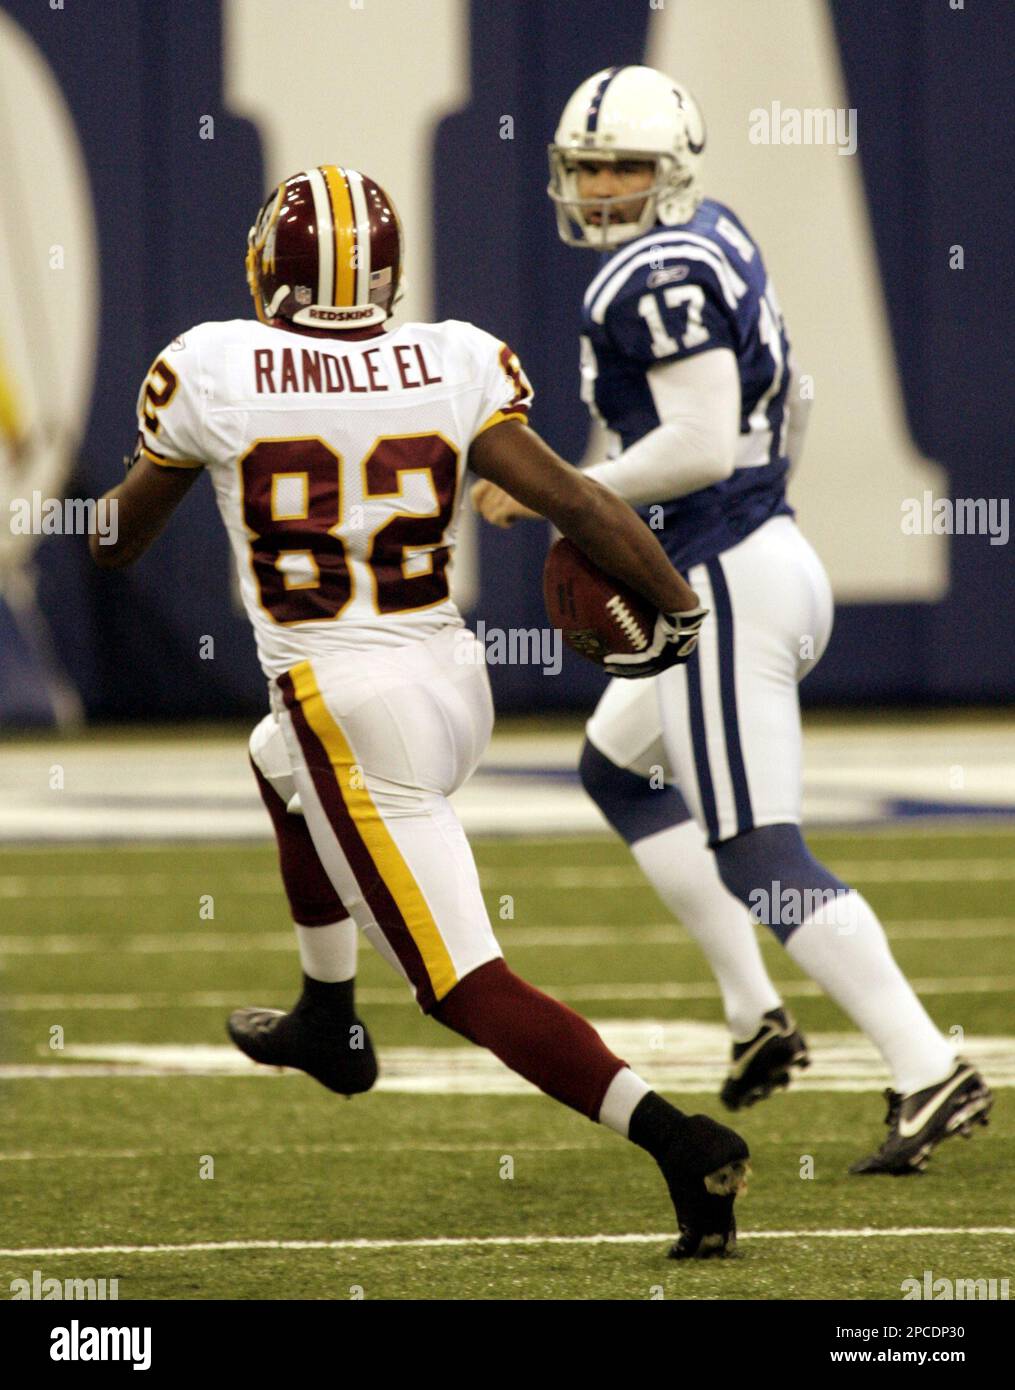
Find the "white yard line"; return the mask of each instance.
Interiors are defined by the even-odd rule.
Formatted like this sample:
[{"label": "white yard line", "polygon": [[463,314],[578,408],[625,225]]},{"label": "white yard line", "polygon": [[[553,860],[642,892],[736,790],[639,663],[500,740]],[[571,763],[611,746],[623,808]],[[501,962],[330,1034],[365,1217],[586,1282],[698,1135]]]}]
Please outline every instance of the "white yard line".
[{"label": "white yard line", "polygon": [[[271,1251],[368,1251],[414,1249],[456,1249],[473,1247],[589,1246],[608,1245],[660,1244],[674,1240],[674,1232],[652,1233],[596,1234],[583,1236],[545,1235],[412,1238],[404,1239],[286,1240],[265,1240],[202,1242],[179,1244],[76,1246],[0,1248],[0,1258],[46,1258],[70,1256],[187,1254],[200,1253]],[[806,1229],[738,1232],[738,1240],[837,1240],[887,1238],[891,1239],[960,1236],[1015,1236],[1015,1226],[941,1227],[854,1228]]]},{"label": "white yard line", "polygon": [[[164,1158],[173,1154],[179,1157],[192,1158],[193,1150],[170,1150],[160,1148],[148,1150],[121,1149],[115,1150],[70,1149],[61,1151],[29,1150],[0,1152],[0,1163],[63,1163],[69,1160],[108,1161],[133,1161]],[[405,1154],[406,1144],[362,1143],[323,1143],[270,1146],[242,1146],[243,1157],[321,1157],[384,1153]],[[504,1146],[490,1143],[421,1143],[414,1140],[411,1145],[412,1153],[457,1154],[478,1153],[499,1158]],[[591,1152],[591,1145],[582,1143],[547,1143],[511,1142],[511,1154],[526,1153]]]},{"label": "white yard line", "polygon": [[[225,992],[192,992],[176,994],[17,994],[0,997],[0,1009],[12,1012],[137,1011],[164,1009],[231,1008],[238,1007],[237,991]],[[563,1001],[699,1001],[717,999],[720,992],[713,982],[680,983],[667,982],[619,983],[603,984],[541,984],[541,989]],[[978,977],[916,978],[910,982],[917,993],[928,995],[973,995],[1015,992],[1015,977]],[[416,1005],[407,989],[367,986],[357,991],[357,1001],[364,1005]],[[773,983],[783,998],[821,997],[824,992],[815,981],[795,980]]]},{"label": "white yard line", "polygon": [[[259,952],[290,954],[296,950],[295,934],[285,931],[248,934],[239,929],[228,933],[185,932],[132,936],[100,936],[93,933],[57,934],[46,933],[0,936],[0,955],[160,954]],[[528,927],[499,921],[496,934],[511,951],[547,947],[576,948],[645,945],[698,949],[676,923],[644,924],[629,928],[587,924]],[[1015,916],[955,919],[884,919],[889,939],[910,941],[1015,939]],[[762,932],[761,943],[777,946],[776,939]]]},{"label": "white yard line", "polygon": [[[57,1080],[87,1077],[229,1077],[273,1079],[284,1075],[279,1069],[257,1067],[229,1044],[191,1043],[96,1042],[68,1044],[57,1059],[41,1044],[37,1053],[51,1060],[0,1065],[0,1078]],[[661,1089],[696,1094],[715,1094],[725,1074],[729,1043],[724,1025],[690,1020],[612,1019],[593,1021],[605,1042]],[[381,1047],[379,1092],[424,1095],[536,1095],[530,1085],[487,1053],[472,1047]],[[878,1093],[890,1079],[871,1042],[855,1033],[816,1033],[810,1036],[812,1067],[793,1082],[798,1092]],[[963,1038],[962,1053],[985,1073],[996,1088],[1015,1087],[1015,1037],[972,1035]]]},{"label": "white yard line", "polygon": [[[150,893],[180,897],[191,891],[196,898],[207,889],[206,876],[214,877],[216,889],[243,896],[282,895],[281,881],[274,872],[231,873],[227,876],[195,866],[185,871],[190,882],[176,874],[158,873],[135,875],[96,872],[92,869],[40,878],[22,874],[0,874],[0,899],[115,898]],[[928,853],[927,857],[898,860],[875,858],[836,860],[832,866],[841,877],[881,883],[914,882],[1010,881],[1015,878],[1015,866],[998,858],[945,858]],[[647,880],[635,865],[581,867],[531,864],[523,868],[483,871],[482,876],[488,888],[514,879],[549,888],[617,888],[648,887]]]},{"label": "white yard line", "polygon": [[[655,983],[612,984],[542,985],[544,991],[564,1000],[608,1001],[613,1000],[698,1000],[719,998],[719,990],[714,984],[702,983],[685,985],[673,982]],[[935,995],[1008,993],[1015,990],[1015,977],[966,977],[962,978],[932,978],[914,979],[909,982],[917,993]],[[784,998],[823,997],[826,993],[814,980],[796,980],[785,982],[772,982]]]},{"label": "white yard line", "polygon": [[[992,858],[947,859],[929,857],[925,859],[890,860],[884,859],[842,860],[834,859],[830,865],[839,876],[848,881],[855,879],[865,883],[986,882],[1015,880],[1015,864]],[[545,867],[534,865],[513,873],[526,884],[558,889],[628,889],[647,885],[647,880],[634,866]]]},{"label": "white yard line", "polygon": [[0,875],[0,899],[57,899],[81,897],[98,898],[133,896],[145,894],[169,895],[178,898],[192,891],[196,902],[201,893],[207,891],[207,880],[213,876],[216,890],[239,895],[259,895],[282,892],[281,878],[271,871],[223,876],[216,871],[192,865],[185,872],[192,882],[180,875],[161,873],[134,875],[111,873],[96,874],[92,869],[79,874],[67,873],[40,878],[27,875]]},{"label": "white yard line", "polygon": [[1015,917],[983,917],[985,918],[939,919],[882,919],[889,939],[904,940],[994,939],[1015,935]]}]

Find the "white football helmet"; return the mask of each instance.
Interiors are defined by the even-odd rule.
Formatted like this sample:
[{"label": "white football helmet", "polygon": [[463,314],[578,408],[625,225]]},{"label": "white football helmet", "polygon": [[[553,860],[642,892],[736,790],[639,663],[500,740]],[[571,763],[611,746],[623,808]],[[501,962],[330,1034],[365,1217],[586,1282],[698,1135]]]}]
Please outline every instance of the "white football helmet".
[{"label": "white football helmet", "polygon": [[[658,222],[677,226],[689,220],[703,197],[700,182],[706,131],[699,107],[687,89],[657,70],[642,65],[606,69],[583,81],[566,104],[549,155],[551,178],[547,191],[555,206],[559,233],[565,244],[607,250],[642,235]],[[604,198],[579,198],[577,188],[577,171],[583,161],[652,162],[656,168],[652,185],[643,193]],[[612,209],[641,197],[646,200],[636,221],[610,221]],[[587,220],[590,211],[600,214],[599,224]]]}]

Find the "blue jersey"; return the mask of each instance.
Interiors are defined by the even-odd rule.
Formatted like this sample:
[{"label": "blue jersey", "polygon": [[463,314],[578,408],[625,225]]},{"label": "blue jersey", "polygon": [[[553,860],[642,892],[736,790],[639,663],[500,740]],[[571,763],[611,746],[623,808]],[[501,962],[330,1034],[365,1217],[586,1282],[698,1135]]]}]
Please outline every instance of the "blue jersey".
[{"label": "blue jersey", "polygon": [[641,515],[652,522],[671,561],[682,571],[730,548],[775,514],[793,514],[784,496],[788,461],[785,450],[789,342],[775,295],[758,248],[733,212],[712,199],[705,199],[689,222],[672,228],[661,225],[612,254],[590,285],[584,299],[582,349],[583,398],[627,449],[660,424],[647,378],[652,366],[724,347],[736,355],[741,389],[740,437],[732,476],[717,484],[663,504],[661,528],[658,506],[638,508]]}]

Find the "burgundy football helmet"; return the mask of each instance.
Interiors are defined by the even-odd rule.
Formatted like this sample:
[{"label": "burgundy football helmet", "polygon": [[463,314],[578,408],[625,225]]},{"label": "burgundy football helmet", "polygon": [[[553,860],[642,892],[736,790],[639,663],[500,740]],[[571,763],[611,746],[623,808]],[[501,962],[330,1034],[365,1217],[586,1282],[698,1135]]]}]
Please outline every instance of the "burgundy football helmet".
[{"label": "burgundy football helmet", "polygon": [[403,244],[401,226],[395,206],[380,185],[353,169],[327,165],[301,171],[285,180],[267,199],[248,235],[247,278],[259,319],[268,323],[279,318],[305,327],[334,331],[379,325],[389,317],[402,289]]}]

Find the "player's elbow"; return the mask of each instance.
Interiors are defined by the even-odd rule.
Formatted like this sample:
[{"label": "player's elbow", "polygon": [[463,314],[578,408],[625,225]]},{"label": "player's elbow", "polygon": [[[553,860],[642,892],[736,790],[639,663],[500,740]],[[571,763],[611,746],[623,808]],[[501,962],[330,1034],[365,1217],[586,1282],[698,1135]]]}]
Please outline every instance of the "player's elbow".
[{"label": "player's elbow", "polygon": [[666,458],[659,470],[654,501],[663,502],[683,497],[701,490],[719,485],[731,478],[735,469],[737,436],[735,432],[708,426],[694,427],[664,426],[659,433],[666,437],[659,440],[661,460]]},{"label": "player's elbow", "polygon": [[88,547],[93,562],[99,569],[110,569],[118,567],[118,563],[115,552],[115,543],[103,542],[103,538],[93,531],[88,538]]},{"label": "player's elbow", "polygon": [[137,557],[137,548],[128,546],[120,536],[93,532],[89,537],[89,550],[93,562],[99,569],[112,570],[127,568]]},{"label": "player's elbow", "polygon": [[621,504],[618,499],[608,488],[578,473],[569,471],[567,485],[558,489],[551,502],[542,508],[543,513],[561,533],[580,545],[585,538],[597,534],[607,522],[612,509]]},{"label": "player's elbow", "polygon": [[579,474],[577,487],[570,490],[565,504],[568,529],[559,521],[555,523],[564,534],[573,534],[575,530],[594,529],[607,523],[611,515],[620,507],[625,511],[629,508],[612,490],[596,480]]},{"label": "player's elbow", "polygon": [[730,479],[735,471],[738,434],[736,429],[726,427],[725,422],[717,423],[712,427],[702,431],[697,441],[697,464],[701,475],[705,480],[704,486],[715,486]]}]

